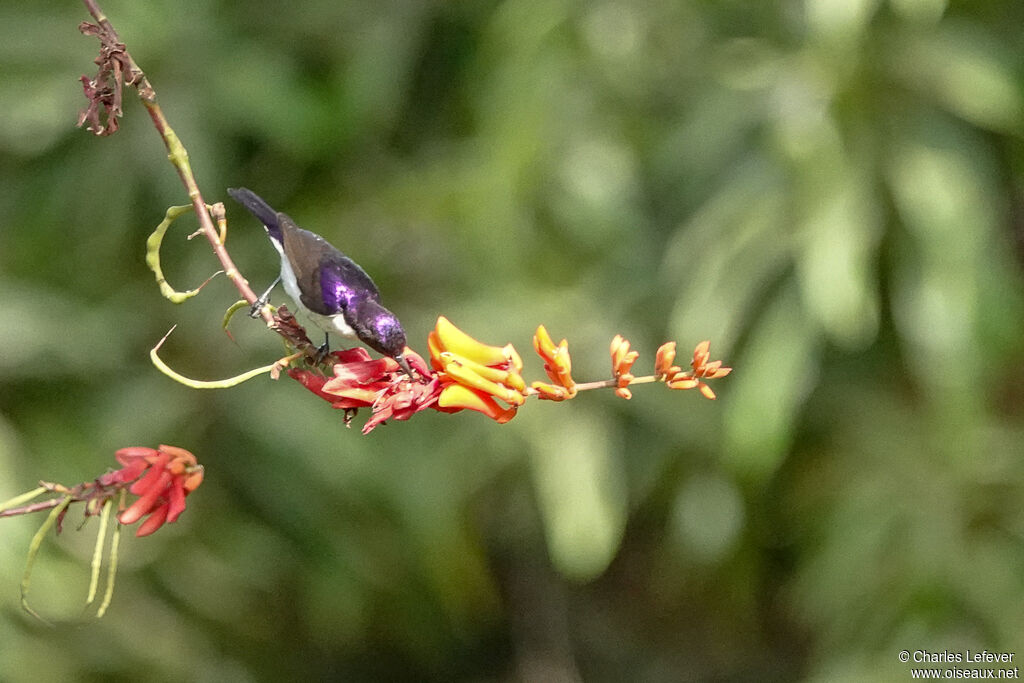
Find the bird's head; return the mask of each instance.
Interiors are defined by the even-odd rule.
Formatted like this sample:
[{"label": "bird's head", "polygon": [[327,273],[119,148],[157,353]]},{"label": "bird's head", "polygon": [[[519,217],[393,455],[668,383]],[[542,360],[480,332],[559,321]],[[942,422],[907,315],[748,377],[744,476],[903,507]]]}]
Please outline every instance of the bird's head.
[{"label": "bird's head", "polygon": [[353,326],[359,340],[380,353],[393,358],[401,365],[404,371],[412,377],[413,375],[403,354],[407,342],[404,330],[400,322],[394,314],[375,301],[367,301],[360,306],[358,317],[358,325]]}]

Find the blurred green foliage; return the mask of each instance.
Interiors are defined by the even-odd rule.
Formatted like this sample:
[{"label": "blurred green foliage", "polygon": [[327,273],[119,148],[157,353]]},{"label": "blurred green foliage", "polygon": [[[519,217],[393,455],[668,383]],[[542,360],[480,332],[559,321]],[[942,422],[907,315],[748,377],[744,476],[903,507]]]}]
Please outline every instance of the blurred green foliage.
[{"label": "blurred green foliage", "polygon": [[[4,680],[877,680],[908,677],[897,651],[972,648],[1024,652],[1024,359],[1021,263],[1024,222],[1024,5],[1017,0],[598,1],[410,2],[329,1],[144,3],[109,0],[102,6],[151,80],[210,201],[225,200],[224,187],[245,184],[342,248],[372,273],[419,349],[439,313],[481,339],[527,349],[537,323],[570,340],[578,380],[607,377],[607,341],[621,332],[641,351],[640,369],[667,338],[687,349],[704,337],[735,372],[717,385],[719,401],[639,386],[631,403],[594,392],[567,404],[531,404],[504,427],[475,415],[424,414],[362,437],[294,382],[263,379],[223,392],[196,392],[174,384],[149,366],[147,349],[177,322],[163,357],[190,377],[221,378],[277,358],[281,345],[257,323],[236,319],[233,344],[218,328],[222,312],[237,296],[223,277],[180,308],[162,300],[143,261],[145,237],[184,193],[142,108],[129,98],[121,131],[102,140],[72,127],[82,100],[77,75],[92,72],[97,45],[74,30],[87,16],[78,3],[9,3],[0,9],[0,293],[0,501],[47,479],[73,483],[102,473],[118,446],[170,443],[194,450],[208,474],[182,519],[149,539],[127,541],[112,610],[99,622],[46,629],[19,611],[17,590],[27,542],[42,519],[6,519],[0,526],[0,677]],[[38,610],[74,623],[85,595],[93,527],[75,533],[76,520],[44,548],[32,586]],[[274,277],[278,259],[251,218],[229,204],[231,254],[257,290]],[[177,288],[193,287],[217,267],[207,247],[181,239],[194,228],[175,223],[165,243],[164,268]]]}]

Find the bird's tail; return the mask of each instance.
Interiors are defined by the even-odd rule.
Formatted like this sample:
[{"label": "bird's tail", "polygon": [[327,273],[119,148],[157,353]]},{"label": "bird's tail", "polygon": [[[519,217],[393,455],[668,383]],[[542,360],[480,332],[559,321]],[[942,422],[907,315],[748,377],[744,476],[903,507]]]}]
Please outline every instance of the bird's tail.
[{"label": "bird's tail", "polygon": [[270,236],[280,243],[282,238],[278,213],[262,198],[247,188],[228,188],[227,191],[230,196],[242,205],[265,225]]}]

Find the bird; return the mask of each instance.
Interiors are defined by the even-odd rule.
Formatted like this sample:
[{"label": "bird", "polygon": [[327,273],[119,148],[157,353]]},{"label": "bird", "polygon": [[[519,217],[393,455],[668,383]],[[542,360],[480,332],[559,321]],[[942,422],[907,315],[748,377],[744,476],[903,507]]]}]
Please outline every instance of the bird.
[{"label": "bird", "polygon": [[286,214],[275,210],[261,197],[248,188],[228,188],[228,194],[262,222],[269,239],[281,257],[281,274],[254,305],[254,311],[266,304],[271,290],[281,281],[286,292],[295,303],[315,324],[327,333],[320,357],[326,354],[331,333],[358,340],[377,352],[394,359],[411,379],[415,376],[404,355],[406,336],[404,329],[397,317],[381,304],[379,290],[373,281],[361,267],[318,234],[301,228]]}]

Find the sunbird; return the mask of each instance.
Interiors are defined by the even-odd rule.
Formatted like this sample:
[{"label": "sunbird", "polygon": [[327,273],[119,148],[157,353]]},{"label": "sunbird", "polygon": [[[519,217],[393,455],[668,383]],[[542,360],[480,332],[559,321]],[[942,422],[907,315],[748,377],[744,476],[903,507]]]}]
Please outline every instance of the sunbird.
[{"label": "sunbird", "polygon": [[281,274],[253,306],[254,312],[266,304],[271,291],[279,281],[300,310],[328,335],[320,353],[326,353],[331,333],[358,340],[377,352],[395,359],[410,377],[415,377],[404,355],[407,335],[397,317],[381,304],[379,290],[373,281],[361,267],[319,235],[301,228],[285,213],[275,211],[265,200],[247,188],[229,188],[227,193],[263,223],[269,239],[281,257]]}]

